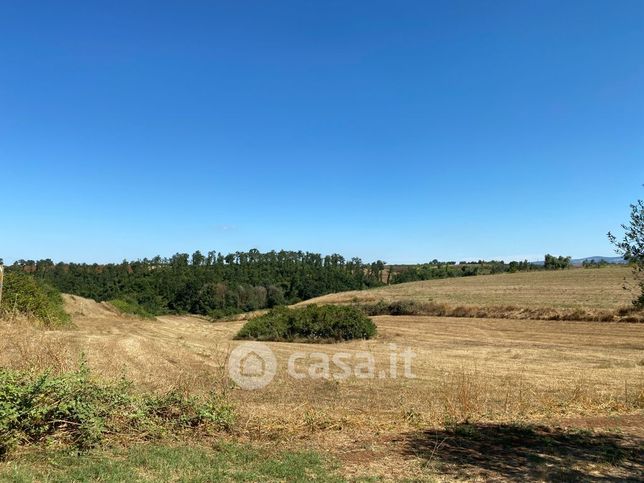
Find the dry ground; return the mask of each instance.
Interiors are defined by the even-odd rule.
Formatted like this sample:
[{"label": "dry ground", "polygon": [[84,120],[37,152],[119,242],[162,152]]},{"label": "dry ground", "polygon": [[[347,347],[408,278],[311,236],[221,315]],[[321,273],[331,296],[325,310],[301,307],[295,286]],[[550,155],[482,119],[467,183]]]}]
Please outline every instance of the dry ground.
[{"label": "dry ground", "polygon": [[588,269],[576,268],[564,271],[519,272],[494,275],[434,280],[393,285],[362,291],[343,292],[324,296],[303,303],[346,303],[354,301],[369,302],[409,299],[423,302],[430,301],[452,305],[501,306],[517,306],[531,308],[553,308],[614,309],[629,305],[634,292],[622,289],[625,284],[633,290],[637,288],[634,283],[630,268],[621,266],[598,269]]},{"label": "dry ground", "polygon": [[[333,455],[341,462],[341,474],[350,477],[374,475],[390,479],[622,479],[644,477],[642,462],[644,387],[644,324],[432,317],[374,317],[380,333],[375,340],[328,345],[268,343],[279,361],[276,379],[265,388],[251,392],[229,386],[225,366],[229,352],[240,342],[231,340],[244,321],[212,323],[196,317],[167,316],[151,322],[117,315],[109,306],[77,297],[65,296],[76,330],[40,332],[25,324],[3,324],[0,357],[2,365],[65,368],[84,353],[94,371],[107,376],[125,375],[147,389],[164,390],[174,386],[190,391],[225,390],[238,406],[239,420],[233,438],[267,445],[313,448]],[[357,294],[361,297],[403,297],[416,296],[481,303],[545,304],[550,297],[560,306],[620,307],[627,300],[618,285],[628,273],[625,269],[611,269],[505,275],[407,284]],[[288,357],[295,351],[333,353],[343,351],[353,356],[367,350],[375,356],[376,370],[374,379],[350,378],[346,380],[292,379],[286,371]],[[389,371],[392,351],[400,354],[406,348],[413,350],[412,378],[402,377],[402,360],[397,363],[399,378],[379,378],[380,370]],[[321,298],[327,302],[353,298],[355,294],[341,294]],[[313,360],[296,366],[306,372]]]}]

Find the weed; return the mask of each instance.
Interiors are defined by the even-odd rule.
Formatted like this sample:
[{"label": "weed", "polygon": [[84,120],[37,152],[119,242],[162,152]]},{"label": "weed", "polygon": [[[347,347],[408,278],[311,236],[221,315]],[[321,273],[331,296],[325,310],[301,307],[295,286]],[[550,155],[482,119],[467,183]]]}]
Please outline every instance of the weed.
[{"label": "weed", "polygon": [[58,291],[52,287],[31,276],[19,272],[7,271],[4,278],[3,296],[0,308],[0,316],[10,318],[23,316],[35,319],[48,328],[70,326],[70,318],[64,309],[62,297]]},{"label": "weed", "polygon": [[219,430],[229,429],[232,425],[234,414],[231,406],[215,396],[204,398],[183,395],[173,392],[161,395],[135,393],[130,382],[123,380],[115,382],[100,382],[93,379],[86,364],[82,362],[77,370],[56,375],[45,372],[35,372],[0,369],[0,454],[5,454],[14,447],[34,444],[53,439],[64,445],[83,450],[96,446],[106,434],[152,436],[161,434],[167,430],[175,431],[188,428],[209,427]]}]

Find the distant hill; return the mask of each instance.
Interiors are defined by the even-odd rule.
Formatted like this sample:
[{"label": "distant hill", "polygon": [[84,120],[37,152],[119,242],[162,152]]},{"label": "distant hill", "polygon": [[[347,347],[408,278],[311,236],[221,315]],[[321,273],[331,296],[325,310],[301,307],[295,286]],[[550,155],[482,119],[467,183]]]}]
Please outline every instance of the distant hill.
[{"label": "distant hill", "polygon": [[[618,256],[614,257],[598,256],[592,256],[588,257],[576,259],[572,259],[571,262],[573,266],[580,266],[586,261],[594,261],[597,263],[604,261],[611,264],[628,264],[623,258]],[[530,263],[540,266],[545,265],[543,260],[535,261]]]},{"label": "distant hill", "polygon": [[604,261],[608,263],[617,264],[627,264],[627,261],[623,259],[623,257],[618,256],[614,257],[596,256],[592,256],[584,258],[577,259],[573,259],[572,262],[573,265],[582,265],[584,261],[589,262],[593,261],[597,263]]}]

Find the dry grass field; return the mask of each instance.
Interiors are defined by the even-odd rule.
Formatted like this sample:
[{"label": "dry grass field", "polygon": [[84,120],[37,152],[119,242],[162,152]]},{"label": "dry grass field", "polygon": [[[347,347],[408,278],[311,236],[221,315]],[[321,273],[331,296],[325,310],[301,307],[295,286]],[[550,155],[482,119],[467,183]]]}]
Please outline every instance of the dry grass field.
[{"label": "dry grass field", "polygon": [[[226,358],[240,342],[232,340],[244,321],[211,322],[195,317],[166,316],[154,321],[122,317],[107,305],[68,295],[65,301],[77,328],[66,331],[38,331],[27,324],[2,323],[0,362],[3,366],[63,369],[74,365],[82,351],[93,370],[104,377],[128,376],[144,389],[163,390],[173,386],[189,392],[221,391],[234,401],[239,416],[230,438],[268,448],[314,449],[338,461],[339,477],[423,480],[486,479],[573,480],[638,479],[643,476],[644,427],[644,325],[631,323],[459,318],[418,316],[375,316],[380,334],[373,340],[324,345],[289,343],[266,343],[275,353],[278,365],[276,378],[265,388],[248,392],[232,385],[226,376]],[[407,299],[429,300],[457,304],[575,307],[615,309],[628,303],[629,297],[620,287],[629,270],[622,268],[497,275],[406,284],[362,292],[338,294],[319,298],[319,303]],[[374,355],[374,378],[322,379],[294,379],[287,372],[288,358],[296,352],[334,354],[345,351],[354,362],[364,350]],[[402,351],[413,350],[412,378],[403,377]],[[307,372],[316,355],[298,361],[296,370]],[[392,351],[398,354],[396,378],[389,377]]]},{"label": "dry grass field", "polygon": [[517,306],[531,308],[572,308],[612,310],[627,305],[633,297],[631,292],[623,289],[624,283],[636,290],[630,268],[623,266],[598,269],[585,269],[577,268],[559,272],[555,271],[522,272],[483,276],[424,281],[394,285],[365,291],[345,292],[323,296],[303,303],[346,303],[354,301],[367,302],[409,299],[423,302],[430,301],[452,305],[501,306]]}]

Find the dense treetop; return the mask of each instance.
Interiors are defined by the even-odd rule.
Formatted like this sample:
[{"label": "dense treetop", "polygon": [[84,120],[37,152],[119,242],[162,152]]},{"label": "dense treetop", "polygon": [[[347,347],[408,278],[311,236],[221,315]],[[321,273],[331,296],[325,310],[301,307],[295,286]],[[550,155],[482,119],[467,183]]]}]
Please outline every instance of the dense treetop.
[{"label": "dense treetop", "polygon": [[334,292],[362,289],[381,284],[381,275],[385,265],[382,261],[367,264],[358,258],[347,259],[337,254],[325,256],[314,253],[298,251],[274,251],[262,253],[254,249],[247,252],[237,252],[226,255],[213,251],[203,254],[198,250],[192,254],[178,253],[168,258],[157,257],[114,264],[55,263],[50,260],[19,260],[10,268],[20,269],[51,283],[61,291],[95,299],[99,301],[121,299],[137,303],[150,313],[185,312],[207,315],[218,315],[276,306]]}]

